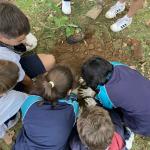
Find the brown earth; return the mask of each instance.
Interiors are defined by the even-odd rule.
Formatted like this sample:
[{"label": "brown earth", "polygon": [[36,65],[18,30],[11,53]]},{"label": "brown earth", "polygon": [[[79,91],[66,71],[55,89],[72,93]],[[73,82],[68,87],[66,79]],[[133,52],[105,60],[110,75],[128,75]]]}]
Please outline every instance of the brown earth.
[{"label": "brown earth", "polygon": [[98,39],[95,35],[88,34],[83,42],[71,45],[66,42],[66,40],[59,40],[56,44],[55,48],[52,53],[54,54],[57,59],[57,62],[63,64],[67,65],[73,69],[77,73],[81,72],[80,71],[81,64],[89,57],[97,55],[102,57],[110,61],[119,61],[125,63],[129,65],[135,65],[136,60],[137,61],[141,61],[141,59],[143,56],[141,45],[142,44],[138,41],[133,39],[125,39],[127,38],[112,40],[111,39],[107,40],[107,35],[104,34],[106,33],[103,33],[101,38]]}]

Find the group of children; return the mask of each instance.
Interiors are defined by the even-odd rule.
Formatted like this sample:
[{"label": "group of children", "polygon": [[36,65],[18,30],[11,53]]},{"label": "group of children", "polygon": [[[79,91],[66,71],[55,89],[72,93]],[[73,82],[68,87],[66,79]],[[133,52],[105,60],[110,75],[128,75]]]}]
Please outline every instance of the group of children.
[{"label": "group of children", "polygon": [[[113,32],[117,32],[121,31],[127,27],[132,23],[133,17],[137,12],[139,9],[143,7],[144,0],[133,0],[129,9],[129,10],[125,16],[119,19],[113,24],[110,27],[110,28]],[[111,7],[106,13],[105,16],[107,19],[111,19],[116,17],[117,14],[122,13],[125,9],[126,4],[126,0],[118,0],[116,4]],[[71,0],[62,0],[62,12],[67,15],[71,14]]]},{"label": "group of children", "polygon": [[[55,65],[55,56],[48,54],[37,54],[23,55],[23,53],[29,49],[35,47],[36,39],[30,32],[30,25],[28,20],[21,10],[11,3],[5,2],[0,2],[0,138],[4,140],[10,128],[11,128],[16,124],[19,119],[19,111],[21,111],[22,127],[18,136],[12,147],[13,150],[88,150],[127,150],[131,149],[135,133],[146,136],[150,136],[150,100],[149,102],[150,94],[150,81],[143,76],[137,71],[126,65],[116,62],[109,62],[106,60],[99,57],[93,57],[87,60],[81,67],[81,75],[83,79],[81,86],[74,94],[74,78],[72,72],[67,66]],[[78,99],[87,103],[85,106],[79,106]],[[36,77],[35,81],[31,80]]]}]

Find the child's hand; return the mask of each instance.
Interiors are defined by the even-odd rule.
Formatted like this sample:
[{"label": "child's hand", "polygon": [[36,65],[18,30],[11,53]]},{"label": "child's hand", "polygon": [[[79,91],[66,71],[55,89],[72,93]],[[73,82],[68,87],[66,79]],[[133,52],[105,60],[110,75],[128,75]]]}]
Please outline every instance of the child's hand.
[{"label": "child's hand", "polygon": [[89,106],[96,106],[97,103],[96,102],[94,98],[86,98],[84,99],[88,107]]},{"label": "child's hand", "polygon": [[79,84],[82,86],[86,86],[86,83],[82,77],[80,77],[79,80]]},{"label": "child's hand", "polygon": [[37,45],[37,40],[35,36],[31,33],[29,33],[26,37],[24,44],[25,44],[27,50],[31,50],[35,48]]},{"label": "child's hand", "polygon": [[95,96],[96,92],[89,87],[85,88],[81,88],[83,87],[79,88],[78,92],[81,97],[84,98],[90,98],[88,97],[93,98]]},{"label": "child's hand", "polygon": [[23,86],[24,84],[24,89],[27,93],[31,90],[33,86],[33,82],[31,78],[27,75],[26,74],[22,82]]}]

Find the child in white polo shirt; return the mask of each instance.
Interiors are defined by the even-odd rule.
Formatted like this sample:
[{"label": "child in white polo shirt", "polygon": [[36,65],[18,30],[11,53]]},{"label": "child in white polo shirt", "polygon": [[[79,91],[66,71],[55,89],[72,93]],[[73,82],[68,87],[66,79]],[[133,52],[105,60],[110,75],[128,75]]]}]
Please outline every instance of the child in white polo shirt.
[{"label": "child in white polo shirt", "polygon": [[3,138],[5,138],[5,135],[8,129],[9,129],[15,125],[19,119],[19,115],[18,112],[20,108],[24,102],[28,95],[24,93],[18,91],[12,90],[17,83],[18,80],[20,80],[19,77],[19,70],[18,66],[14,63],[10,61],[2,60],[0,60],[0,139]]},{"label": "child in white polo shirt", "polygon": [[[21,54],[31,47],[33,48],[36,46],[29,39],[30,36],[36,44],[37,41],[30,32],[30,26],[28,18],[27,18],[21,10],[14,5],[10,3],[6,2],[0,2],[0,60],[3,60],[1,59],[12,61],[18,65],[19,69],[19,77],[18,82],[22,82],[23,86],[24,86],[29,89],[32,85],[32,80],[30,80],[40,74],[44,73],[52,68],[55,62],[55,59],[53,55],[41,54],[34,54],[27,56],[22,56]],[[18,90],[22,91],[21,86],[16,90]]]}]

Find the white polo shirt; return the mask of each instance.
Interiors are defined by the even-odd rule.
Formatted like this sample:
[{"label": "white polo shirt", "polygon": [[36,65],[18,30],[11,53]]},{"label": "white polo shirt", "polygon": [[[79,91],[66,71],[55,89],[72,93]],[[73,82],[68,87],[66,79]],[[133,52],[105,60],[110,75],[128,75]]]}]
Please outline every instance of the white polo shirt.
[{"label": "white polo shirt", "polygon": [[25,75],[25,73],[19,61],[20,61],[20,55],[16,53],[11,50],[7,49],[9,48],[4,47],[0,47],[0,60],[5,60],[14,62],[19,68],[19,75],[18,82],[22,81],[24,79]]},{"label": "white polo shirt", "polygon": [[29,95],[28,94],[13,90],[12,90],[2,95],[4,96],[0,97],[0,125],[2,124],[13,116],[18,112],[22,105]]}]

